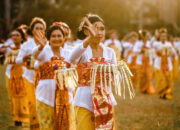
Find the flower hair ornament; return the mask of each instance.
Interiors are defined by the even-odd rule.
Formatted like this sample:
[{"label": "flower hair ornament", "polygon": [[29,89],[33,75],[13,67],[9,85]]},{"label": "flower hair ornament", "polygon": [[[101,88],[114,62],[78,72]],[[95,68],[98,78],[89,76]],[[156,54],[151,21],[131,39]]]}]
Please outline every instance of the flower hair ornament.
[{"label": "flower hair ornament", "polygon": [[53,25],[57,25],[61,27],[63,26],[62,22],[54,22]]}]

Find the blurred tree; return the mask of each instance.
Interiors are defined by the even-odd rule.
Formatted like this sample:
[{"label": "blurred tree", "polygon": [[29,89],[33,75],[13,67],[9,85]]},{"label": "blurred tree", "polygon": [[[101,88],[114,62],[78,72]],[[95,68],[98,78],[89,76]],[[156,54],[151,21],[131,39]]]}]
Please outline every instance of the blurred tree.
[{"label": "blurred tree", "polygon": [[[167,25],[165,21],[160,20],[158,14],[158,7],[155,0],[145,0],[147,1],[141,0],[15,0],[0,0],[0,37],[6,36],[9,31],[21,24],[25,24],[29,25],[30,22],[33,17],[37,16],[41,17],[46,21],[48,26],[55,21],[63,21],[67,23],[73,31],[74,35],[76,32],[82,17],[88,13],[95,13],[100,15],[104,19],[106,26],[106,30],[114,28],[122,35],[128,32],[133,30],[137,31],[140,28],[146,28],[152,30],[158,27],[163,25]],[[178,12],[177,17],[180,15]],[[177,25],[180,26],[179,22]],[[179,21],[179,18],[176,20]]]}]

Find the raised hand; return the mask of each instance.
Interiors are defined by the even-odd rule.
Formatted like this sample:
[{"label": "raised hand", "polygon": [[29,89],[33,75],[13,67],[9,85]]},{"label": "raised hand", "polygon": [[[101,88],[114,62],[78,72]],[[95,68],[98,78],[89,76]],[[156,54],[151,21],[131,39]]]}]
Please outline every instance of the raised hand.
[{"label": "raised hand", "polygon": [[47,40],[44,34],[45,33],[40,32],[42,31],[37,31],[34,36],[34,37],[36,41],[40,46],[39,48],[41,51],[47,42]]},{"label": "raised hand", "polygon": [[87,25],[88,26],[84,26],[89,30],[91,36],[92,35],[94,38],[96,35],[96,33],[94,27],[89,21],[87,17],[84,17],[83,20]]},{"label": "raised hand", "polygon": [[85,48],[91,43],[95,43],[99,42],[97,38],[98,38],[97,30],[96,30],[95,26],[91,24],[87,17],[85,17],[83,18],[85,25],[84,27],[89,31],[89,35],[87,37],[84,42],[84,46]]}]

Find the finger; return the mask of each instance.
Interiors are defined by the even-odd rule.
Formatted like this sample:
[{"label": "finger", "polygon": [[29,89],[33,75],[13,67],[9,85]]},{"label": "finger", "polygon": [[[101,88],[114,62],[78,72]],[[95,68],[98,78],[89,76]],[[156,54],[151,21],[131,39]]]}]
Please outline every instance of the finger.
[{"label": "finger", "polygon": [[39,35],[38,37],[39,33],[38,35],[34,36],[38,43],[38,44],[42,45],[42,37],[41,39]]},{"label": "finger", "polygon": [[43,38],[43,34],[42,36],[41,31],[38,31],[38,34],[39,38]]},{"label": "finger", "polygon": [[45,37],[44,33],[41,31],[39,31],[40,36],[43,38]]},{"label": "finger", "polygon": [[39,44],[41,44],[39,36],[38,37],[39,34],[35,35],[34,36],[34,37]]},{"label": "finger", "polygon": [[88,30],[89,30],[91,36],[95,37],[96,34],[93,29],[88,26],[83,26]]},{"label": "finger", "polygon": [[89,18],[85,17],[83,19],[86,24],[90,27],[92,26],[92,25],[88,19]]},{"label": "finger", "polygon": [[85,18],[83,19],[86,24],[87,24],[89,28],[88,28],[90,32],[94,37],[96,34],[94,30],[93,26],[90,22],[87,17],[83,17]]}]

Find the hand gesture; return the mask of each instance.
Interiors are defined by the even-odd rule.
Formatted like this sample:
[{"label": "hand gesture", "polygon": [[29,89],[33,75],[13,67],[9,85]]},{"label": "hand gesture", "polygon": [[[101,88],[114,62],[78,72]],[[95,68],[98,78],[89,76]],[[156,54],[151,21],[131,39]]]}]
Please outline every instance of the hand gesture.
[{"label": "hand gesture", "polygon": [[38,49],[42,50],[45,45],[47,41],[46,37],[45,37],[44,33],[40,32],[42,31],[37,31],[34,36],[34,37],[36,41],[40,46],[40,48]]}]

